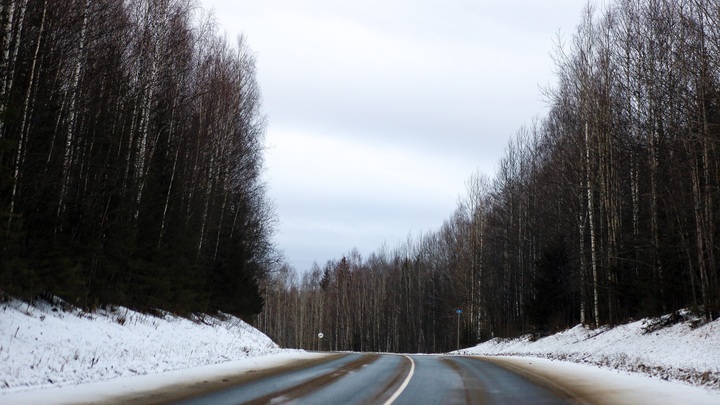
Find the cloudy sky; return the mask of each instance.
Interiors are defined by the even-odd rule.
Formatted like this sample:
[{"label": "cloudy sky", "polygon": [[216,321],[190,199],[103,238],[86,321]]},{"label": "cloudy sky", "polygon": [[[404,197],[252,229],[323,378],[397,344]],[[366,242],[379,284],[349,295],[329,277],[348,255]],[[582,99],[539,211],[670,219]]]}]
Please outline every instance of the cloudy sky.
[{"label": "cloudy sky", "polygon": [[519,129],[547,111],[538,89],[554,84],[551,55],[558,33],[569,39],[578,23],[584,0],[342,0],[202,0],[203,9],[213,10],[221,31],[232,40],[242,32],[257,57],[257,74],[263,95],[263,109],[268,119],[266,138],[266,178],[279,220],[276,242],[290,264],[299,271],[308,270],[315,260],[321,265],[356,248],[365,257],[385,243],[391,249],[411,235],[437,230],[452,213],[470,175],[477,170],[491,176],[509,140]]}]

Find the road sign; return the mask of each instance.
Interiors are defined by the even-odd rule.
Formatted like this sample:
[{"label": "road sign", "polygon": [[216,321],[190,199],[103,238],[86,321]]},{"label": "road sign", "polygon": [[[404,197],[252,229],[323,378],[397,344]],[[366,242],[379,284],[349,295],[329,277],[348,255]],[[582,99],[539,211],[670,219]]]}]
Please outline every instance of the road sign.
[{"label": "road sign", "polygon": [[323,333],[318,333],[318,338],[321,339],[325,336],[324,335]]},{"label": "road sign", "polygon": [[456,313],[461,314],[463,311],[461,309],[457,309],[456,312]]}]

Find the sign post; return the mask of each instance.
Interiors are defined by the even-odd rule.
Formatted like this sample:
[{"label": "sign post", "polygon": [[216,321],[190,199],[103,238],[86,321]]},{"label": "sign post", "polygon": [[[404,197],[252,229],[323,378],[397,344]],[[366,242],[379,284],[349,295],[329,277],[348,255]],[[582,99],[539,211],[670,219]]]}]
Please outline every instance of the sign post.
[{"label": "sign post", "polygon": [[461,315],[463,311],[461,309],[457,309],[456,311],[457,315],[457,350],[459,350],[460,346],[460,315]]},{"label": "sign post", "polygon": [[320,351],[321,347],[321,340],[324,336],[322,332],[318,333],[318,351]]}]

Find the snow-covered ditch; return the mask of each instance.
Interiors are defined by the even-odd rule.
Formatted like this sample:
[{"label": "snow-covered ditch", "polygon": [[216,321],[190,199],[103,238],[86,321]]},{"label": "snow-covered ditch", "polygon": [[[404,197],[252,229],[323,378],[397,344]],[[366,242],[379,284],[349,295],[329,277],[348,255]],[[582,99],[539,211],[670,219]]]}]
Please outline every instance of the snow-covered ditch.
[{"label": "snow-covered ditch", "polygon": [[117,308],[90,313],[58,303],[38,303],[33,306],[16,300],[0,303],[0,395],[35,388],[72,385],[81,383],[94,382],[129,376],[160,373],[168,371],[226,362],[284,352],[265,335],[241,320],[231,316],[219,318],[206,316],[187,319],[168,314],[159,317],[147,315],[124,308]]},{"label": "snow-covered ditch", "polygon": [[494,355],[535,357],[595,365],[605,368],[638,373],[667,380],[682,381],[716,390],[720,388],[720,319],[704,324],[684,310],[661,318],[646,319],[612,328],[604,327],[593,329],[579,325],[571,329],[546,337],[535,339],[530,335],[512,339],[495,338],[468,349],[461,350],[454,353],[470,355]]}]

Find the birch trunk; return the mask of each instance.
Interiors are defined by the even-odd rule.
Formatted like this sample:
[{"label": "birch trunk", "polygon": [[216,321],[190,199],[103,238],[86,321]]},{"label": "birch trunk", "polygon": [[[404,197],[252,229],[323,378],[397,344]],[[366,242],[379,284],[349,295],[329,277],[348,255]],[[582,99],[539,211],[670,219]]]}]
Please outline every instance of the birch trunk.
[{"label": "birch trunk", "polygon": [[[12,90],[18,52],[22,44],[21,40],[22,38],[25,12],[27,7],[28,0],[21,0],[20,5],[18,19],[18,26],[16,30],[13,29],[15,18],[15,11],[16,1],[11,0],[8,10],[8,18],[4,27],[3,61],[2,59],[3,73],[3,79],[0,85],[0,118],[0,140],[4,138],[4,133],[5,129],[4,122],[4,117],[8,104],[8,93]],[[15,44],[12,46],[13,31],[16,31]]]},{"label": "birch trunk", "polygon": [[225,192],[222,202],[221,206],[220,215],[216,237],[213,258],[213,260],[216,260],[220,243],[221,237],[222,226],[225,213],[228,199],[228,194],[229,193]]},{"label": "birch trunk", "polygon": [[581,215],[578,221],[579,245],[580,271],[580,321],[582,325],[586,325],[587,321],[586,316],[587,306],[585,290],[586,280],[586,272],[587,266],[585,254],[585,231],[586,215]]},{"label": "birch trunk", "polygon": [[8,221],[8,233],[10,230],[10,226],[15,213],[15,207],[18,189],[21,178],[21,167],[25,159],[25,143],[27,142],[29,127],[29,117],[32,117],[31,106],[30,102],[33,92],[35,79],[40,50],[43,38],[47,8],[47,0],[43,4],[43,10],[39,32],[34,54],[31,67],[28,89],[27,89],[23,105],[23,113],[21,123],[20,135],[18,141],[13,172],[13,182],[10,205],[10,213]]},{"label": "birch trunk", "polygon": [[8,90],[7,86],[9,79],[11,67],[10,60],[11,43],[16,2],[11,0],[8,5],[3,4],[1,16],[7,15],[6,22],[3,27],[3,34],[2,55],[3,55],[0,66],[3,76],[0,85],[0,115],[3,119],[0,119],[0,139],[4,138],[4,116],[7,108],[7,103],[5,95]]},{"label": "birch trunk", "polygon": [[[197,258],[199,261],[202,250],[204,242],[206,229],[207,225],[210,201],[213,189],[213,182],[212,179],[207,186],[201,219],[201,226],[198,244]],[[210,162],[210,166],[213,167],[213,159],[211,158]],[[211,179],[214,177],[211,174]]]},{"label": "birch trunk", "polygon": [[175,154],[173,162],[173,166],[170,180],[168,186],[168,190],[166,194],[161,223],[160,235],[159,235],[157,248],[160,249],[165,231],[166,225],[167,214],[171,197],[173,186],[175,179],[180,148],[176,148]]},{"label": "birch trunk", "polygon": [[148,136],[150,124],[153,101],[155,95],[156,83],[160,65],[160,56],[162,52],[164,39],[167,35],[167,2],[163,1],[161,7],[151,10],[149,4],[148,15],[149,22],[147,28],[151,37],[149,45],[149,57],[151,61],[150,75],[145,84],[143,91],[143,101],[141,109],[141,116],[139,128],[140,134],[138,141],[138,146],[135,171],[138,185],[136,199],[136,210],[135,217],[138,217],[144,189],[146,182],[146,174],[151,156],[154,149],[155,142],[149,142]]},{"label": "birch trunk", "polygon": [[594,212],[595,211],[592,181],[592,177],[593,169],[591,165],[591,160],[589,126],[586,122],[585,127],[585,161],[587,204],[587,213],[589,222],[591,257],[591,263],[593,283],[593,310],[595,327],[599,327],[600,320],[599,307],[599,298],[598,277],[597,258],[596,235]]},{"label": "birch trunk", "polygon": [[696,243],[697,243],[696,252],[700,278],[701,296],[704,302],[708,300],[709,281],[704,251],[705,253],[704,223],[702,204],[702,199],[700,193],[700,185],[699,170],[695,158],[692,170],[693,200],[693,208],[695,224]]},{"label": "birch trunk", "polygon": [[658,205],[658,187],[657,182],[659,161],[658,163],[657,136],[655,129],[649,138],[650,170],[650,209],[651,231],[653,248],[654,264],[656,288],[660,295],[659,299],[662,304],[663,313],[667,312],[665,306],[663,280],[663,270],[660,258],[660,237]]},{"label": "birch trunk", "polygon": [[58,217],[63,213],[67,191],[69,186],[74,155],[74,138],[77,112],[76,107],[78,89],[84,62],[85,46],[89,18],[90,0],[85,1],[83,20],[78,47],[77,59],[75,63],[73,78],[71,88],[69,112],[68,127],[65,143],[65,147],[61,183],[61,188],[58,205],[57,215]]}]

